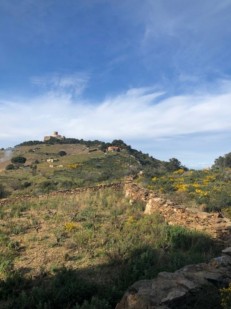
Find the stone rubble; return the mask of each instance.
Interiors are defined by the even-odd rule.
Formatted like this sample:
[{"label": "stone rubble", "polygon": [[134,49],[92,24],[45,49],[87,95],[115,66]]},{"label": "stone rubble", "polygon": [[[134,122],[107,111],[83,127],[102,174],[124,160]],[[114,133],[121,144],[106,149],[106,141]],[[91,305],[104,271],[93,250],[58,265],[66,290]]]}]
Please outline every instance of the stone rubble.
[{"label": "stone rubble", "polygon": [[181,206],[177,205],[170,201],[159,196],[155,193],[149,190],[142,188],[137,185],[133,183],[126,183],[124,188],[125,192],[125,196],[134,201],[137,200],[144,201],[146,205],[144,213],[149,214],[156,212],[160,213],[165,219],[169,225],[179,225],[187,228],[193,230],[202,231],[214,238],[225,240],[230,240],[231,225],[231,221],[229,219],[225,218],[219,213],[211,213],[203,212],[197,209],[185,208]]}]

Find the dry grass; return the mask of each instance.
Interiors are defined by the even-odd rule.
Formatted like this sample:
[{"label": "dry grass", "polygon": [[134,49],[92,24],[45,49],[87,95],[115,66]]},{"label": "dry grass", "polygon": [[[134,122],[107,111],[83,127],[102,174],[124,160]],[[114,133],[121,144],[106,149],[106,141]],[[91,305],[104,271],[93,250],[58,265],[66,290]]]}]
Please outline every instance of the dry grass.
[{"label": "dry grass", "polygon": [[[0,251],[2,255],[0,262],[0,288],[5,296],[1,299],[0,294],[0,308],[7,299],[7,308],[35,308],[37,291],[39,290],[41,303],[39,308],[59,308],[73,308],[76,303],[82,304],[85,299],[89,300],[96,295],[100,300],[100,306],[91,308],[113,308],[125,290],[136,280],[154,277],[161,270],[174,270],[186,264],[207,260],[216,253],[216,248],[211,240],[201,234],[191,232],[181,228],[168,226],[158,214],[143,216],[143,204],[135,203],[131,206],[122,192],[111,189],[103,189],[96,192],[88,191],[82,192],[76,195],[67,195],[48,196],[7,204],[0,209]],[[74,294],[69,295],[67,291],[71,291],[70,280],[74,280]],[[86,286],[83,290],[79,291],[79,277]],[[61,300],[56,299],[56,294],[66,296]],[[19,274],[21,279],[14,279],[14,274]],[[17,280],[24,282],[22,286],[18,285]],[[61,286],[56,286],[57,281],[61,280]],[[105,300],[109,305],[102,305]],[[93,291],[88,291],[91,285]],[[61,293],[62,288],[67,292]],[[46,305],[51,301],[52,305]],[[30,295],[34,295],[31,299]]]},{"label": "dry grass", "polygon": [[[106,206],[110,203],[118,204],[121,209],[121,203],[125,203],[123,207],[128,207],[128,202],[123,199],[115,201],[115,196],[109,192],[90,193],[86,192],[82,193],[77,196],[53,197],[48,197],[42,200],[33,199],[20,205],[17,204],[8,206],[2,209],[2,219],[0,222],[4,234],[9,235],[11,241],[20,245],[19,253],[14,262],[14,269],[25,273],[29,276],[37,276],[41,271],[50,272],[53,267],[61,267],[63,266],[74,269],[97,265],[106,262],[105,256],[101,256],[99,245],[104,241],[97,238],[96,225],[101,224],[101,217],[110,217],[110,211],[108,207],[104,209],[102,205],[98,205],[103,201]],[[92,216],[92,221],[88,229],[84,225],[87,219],[83,218],[84,210],[88,216]],[[91,215],[90,207],[98,209],[98,214],[93,210]],[[87,249],[82,247],[89,243],[90,247]],[[105,221],[104,228],[110,228]],[[94,251],[94,246],[98,247]]]}]

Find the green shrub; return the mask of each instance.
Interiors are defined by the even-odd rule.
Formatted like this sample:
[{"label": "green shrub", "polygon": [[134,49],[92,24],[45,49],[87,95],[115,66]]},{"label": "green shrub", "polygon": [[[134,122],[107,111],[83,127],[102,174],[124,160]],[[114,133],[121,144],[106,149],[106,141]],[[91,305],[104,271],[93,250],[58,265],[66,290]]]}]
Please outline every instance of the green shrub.
[{"label": "green shrub", "polygon": [[56,183],[52,181],[46,180],[44,181],[40,183],[39,183],[38,187],[41,191],[41,193],[47,193],[56,189],[57,187],[57,183]]},{"label": "green shrub", "polygon": [[216,193],[211,194],[210,198],[208,199],[206,204],[205,211],[211,212],[212,211],[219,211],[224,208],[230,207],[231,205],[231,197],[230,193],[227,192],[223,190],[223,191]]},{"label": "green shrub", "polygon": [[3,198],[7,196],[7,192],[6,192],[4,187],[1,183],[0,185],[0,198]]},{"label": "green shrub", "polygon": [[66,156],[68,154],[64,151],[59,151],[58,154],[60,156]]},{"label": "green shrub", "polygon": [[25,181],[22,185],[23,188],[27,188],[31,186],[32,183],[27,181]]},{"label": "green shrub", "polygon": [[7,170],[15,170],[16,168],[14,164],[9,164],[4,168]]},{"label": "green shrub", "polygon": [[22,156],[15,156],[17,157],[13,157],[11,160],[12,163],[17,164],[15,163],[24,164],[26,162],[26,158]]},{"label": "green shrub", "polygon": [[[90,308],[101,308],[99,307],[93,307],[94,304],[100,305],[100,300],[91,298],[98,293],[97,286],[92,283],[90,283],[82,278],[76,273],[72,271],[64,269],[59,269],[54,277],[44,281],[39,280],[34,283],[29,280],[17,275],[10,277],[4,282],[0,282],[0,298],[8,303],[8,308],[21,308],[19,309],[28,308],[55,308],[59,309],[66,308],[82,308],[81,305],[88,299],[92,299]],[[101,304],[108,304],[104,301],[101,301]],[[85,304],[83,308],[89,308]],[[33,283],[33,287],[31,289],[32,283]]]}]

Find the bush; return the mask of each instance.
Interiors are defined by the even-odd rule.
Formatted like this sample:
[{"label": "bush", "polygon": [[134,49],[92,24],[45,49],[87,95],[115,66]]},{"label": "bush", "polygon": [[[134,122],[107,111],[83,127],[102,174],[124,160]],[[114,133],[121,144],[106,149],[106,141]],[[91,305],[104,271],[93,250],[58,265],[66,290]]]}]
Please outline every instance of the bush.
[{"label": "bush", "polygon": [[212,195],[206,204],[206,206],[204,209],[204,210],[209,212],[214,211],[220,211],[221,209],[231,207],[231,198],[230,194],[225,191],[222,191],[215,194],[212,194]]},{"label": "bush", "polygon": [[31,186],[31,182],[25,181],[22,185],[23,188],[27,188]]},{"label": "bush", "polygon": [[26,162],[26,158],[22,156],[16,156],[18,157],[13,157],[11,160],[12,163],[19,163],[24,164]]},{"label": "bush", "polygon": [[13,170],[17,168],[12,164],[10,164],[6,166],[5,170]]},{"label": "bush", "polygon": [[[84,280],[71,270],[63,269],[58,269],[54,278],[46,281],[39,281],[34,284],[33,288],[29,290],[33,282],[21,276],[10,277],[4,282],[0,282],[1,299],[7,300],[8,304],[7,308],[55,308],[59,309],[64,308],[87,308],[108,308],[106,301],[101,301],[93,297],[98,293],[96,284],[94,284]],[[86,303],[85,299],[92,299],[90,304]],[[104,307],[100,307],[100,305],[104,305]],[[22,290],[18,287],[24,288]],[[85,302],[83,307],[81,305]],[[92,305],[89,307],[86,305]]]},{"label": "bush", "polygon": [[68,154],[64,151],[59,151],[58,154],[60,156],[66,156]]},{"label": "bush", "polygon": [[227,309],[231,308],[231,284],[228,284],[230,285],[226,288],[224,288],[220,290],[221,296],[221,300],[222,308]]},{"label": "bush", "polygon": [[3,198],[7,196],[5,195],[7,195],[5,190],[3,186],[3,185],[0,184],[0,198]]},{"label": "bush", "polygon": [[57,186],[57,183],[47,180],[44,181],[40,183],[39,183],[38,187],[41,191],[41,193],[48,193],[48,192],[56,190]]}]

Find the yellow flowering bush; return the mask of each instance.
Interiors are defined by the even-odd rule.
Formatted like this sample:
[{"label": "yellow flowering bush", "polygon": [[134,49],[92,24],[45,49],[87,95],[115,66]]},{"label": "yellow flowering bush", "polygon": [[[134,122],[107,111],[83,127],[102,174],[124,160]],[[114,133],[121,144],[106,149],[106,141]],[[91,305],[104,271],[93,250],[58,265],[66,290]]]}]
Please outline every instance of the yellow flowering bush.
[{"label": "yellow flowering bush", "polygon": [[70,169],[74,169],[78,168],[83,164],[74,163],[73,164],[69,164],[66,166]]},{"label": "yellow flowering bush", "polygon": [[64,228],[67,232],[71,232],[76,230],[80,228],[81,228],[81,224],[80,223],[72,222],[67,222],[64,224]]},{"label": "yellow flowering bush", "polygon": [[221,305],[223,309],[230,309],[231,307],[231,284],[229,284],[229,287],[221,289],[220,288],[221,298]]},{"label": "yellow flowering bush", "polygon": [[176,175],[180,175],[184,174],[185,170],[183,169],[179,169],[175,171],[172,173]]},{"label": "yellow flowering bush", "polygon": [[200,187],[200,184],[196,183],[193,183],[192,186],[197,189],[198,188]]},{"label": "yellow flowering bush", "polygon": [[195,192],[197,194],[201,197],[203,197],[208,196],[208,192],[206,192],[200,189],[196,189]]},{"label": "yellow flowering bush", "polygon": [[230,169],[223,170],[222,172],[210,169],[200,170],[194,170],[186,171],[180,168],[179,170],[169,173],[154,176],[150,179],[149,188],[163,194],[171,194],[171,198],[176,198],[176,201],[183,202],[186,206],[186,202],[190,205],[194,204],[197,205],[205,204],[207,211],[217,211],[223,208],[231,207],[231,173]]},{"label": "yellow flowering bush", "polygon": [[177,191],[182,192],[186,192],[188,189],[188,185],[187,184],[179,183],[181,184],[177,184],[174,186]]}]

